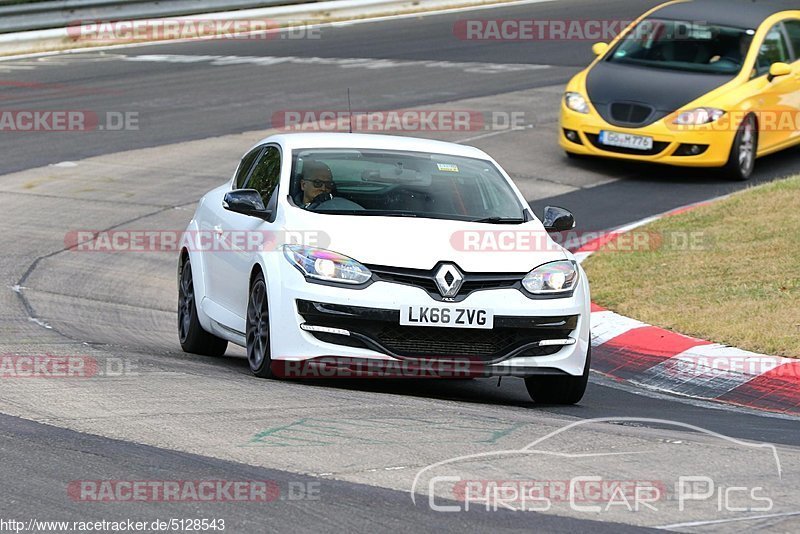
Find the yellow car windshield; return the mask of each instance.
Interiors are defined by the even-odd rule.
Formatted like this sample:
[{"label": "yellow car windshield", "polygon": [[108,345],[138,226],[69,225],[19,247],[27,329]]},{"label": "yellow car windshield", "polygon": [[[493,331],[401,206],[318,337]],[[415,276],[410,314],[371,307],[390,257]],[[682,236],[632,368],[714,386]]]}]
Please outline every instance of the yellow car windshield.
[{"label": "yellow car windshield", "polygon": [[752,43],[754,31],[752,30],[685,21],[647,19],[636,25],[617,46],[607,60],[613,63],[637,65],[645,67],[714,74],[733,75],[740,71]]}]

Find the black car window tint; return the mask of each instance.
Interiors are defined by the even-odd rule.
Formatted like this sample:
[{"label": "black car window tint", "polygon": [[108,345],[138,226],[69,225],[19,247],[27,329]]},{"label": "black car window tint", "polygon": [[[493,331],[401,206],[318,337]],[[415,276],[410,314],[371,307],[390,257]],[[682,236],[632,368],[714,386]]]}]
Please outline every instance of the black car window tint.
[{"label": "black car window tint", "polygon": [[236,172],[235,185],[234,189],[243,189],[254,163],[261,152],[263,148],[258,147],[245,155],[240,162]]},{"label": "black car window tint", "polygon": [[793,49],[793,59],[796,61],[800,60],[800,20],[790,20],[785,22],[785,27]]},{"label": "black car window tint", "polygon": [[764,74],[768,72],[772,64],[782,62],[787,63],[791,62],[791,58],[787,44],[782,30],[782,26],[779,24],[770,29],[761,46],[757,62],[757,67],[759,75]]},{"label": "black car window tint", "polygon": [[256,190],[260,192],[265,204],[268,204],[273,193],[277,187],[280,175],[280,170],[281,162],[280,151],[275,147],[270,146],[266,148],[264,152],[256,164],[247,183],[247,188]]}]

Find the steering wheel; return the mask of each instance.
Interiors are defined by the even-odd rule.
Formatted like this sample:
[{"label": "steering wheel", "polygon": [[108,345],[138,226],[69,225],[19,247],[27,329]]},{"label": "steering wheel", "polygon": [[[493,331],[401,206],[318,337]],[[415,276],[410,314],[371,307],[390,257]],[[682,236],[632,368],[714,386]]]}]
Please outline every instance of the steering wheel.
[{"label": "steering wheel", "polygon": [[307,209],[315,209],[324,203],[334,199],[333,194],[331,193],[321,193],[315,197],[309,205]]}]

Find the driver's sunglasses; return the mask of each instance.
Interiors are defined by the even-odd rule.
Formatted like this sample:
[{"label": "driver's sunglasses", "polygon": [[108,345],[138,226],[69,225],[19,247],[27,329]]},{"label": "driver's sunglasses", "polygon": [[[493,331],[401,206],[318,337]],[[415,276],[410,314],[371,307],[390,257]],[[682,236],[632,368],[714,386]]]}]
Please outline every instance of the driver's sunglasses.
[{"label": "driver's sunglasses", "polygon": [[316,179],[314,180],[304,179],[304,181],[309,182],[316,188],[321,188],[325,187],[327,189],[333,189],[334,185],[334,182],[330,180],[320,180]]}]

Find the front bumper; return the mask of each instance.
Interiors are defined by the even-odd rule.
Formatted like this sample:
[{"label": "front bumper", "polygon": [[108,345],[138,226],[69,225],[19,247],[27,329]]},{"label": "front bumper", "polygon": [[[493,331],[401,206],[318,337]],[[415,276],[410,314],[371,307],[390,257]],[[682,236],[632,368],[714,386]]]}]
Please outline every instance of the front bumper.
[{"label": "front bumper", "polygon": [[[562,149],[574,154],[693,167],[722,167],[727,163],[736,132],[728,130],[718,131],[705,127],[696,127],[680,130],[670,127],[662,120],[641,128],[625,128],[608,123],[593,110],[586,114],[578,113],[567,108],[562,101],[559,134],[559,143]],[[601,130],[607,130],[636,135],[652,137],[654,141],[654,150],[646,152],[605,146],[596,141]],[[692,145],[704,147],[704,151],[698,155],[680,155],[683,148]],[[579,137],[577,141],[567,138],[566,130],[576,132]]]},{"label": "front bumper", "polygon": [[[533,301],[517,289],[509,288],[474,292],[459,303],[444,303],[433,300],[423,288],[380,281],[361,289],[344,288],[308,283],[298,271],[287,264],[282,270],[280,284],[269,284],[272,356],[278,367],[297,370],[296,362],[326,361],[334,367],[348,367],[363,361],[399,363],[404,370],[429,369],[432,365],[441,370],[469,368],[470,376],[528,376],[536,374],[557,374],[582,375],[589,346],[589,297],[585,274],[581,272],[580,283],[571,297]],[[488,330],[434,327],[399,326],[400,307],[404,305],[450,306],[489,309],[495,316],[495,328]],[[310,331],[309,326],[323,327],[323,331]]]}]

